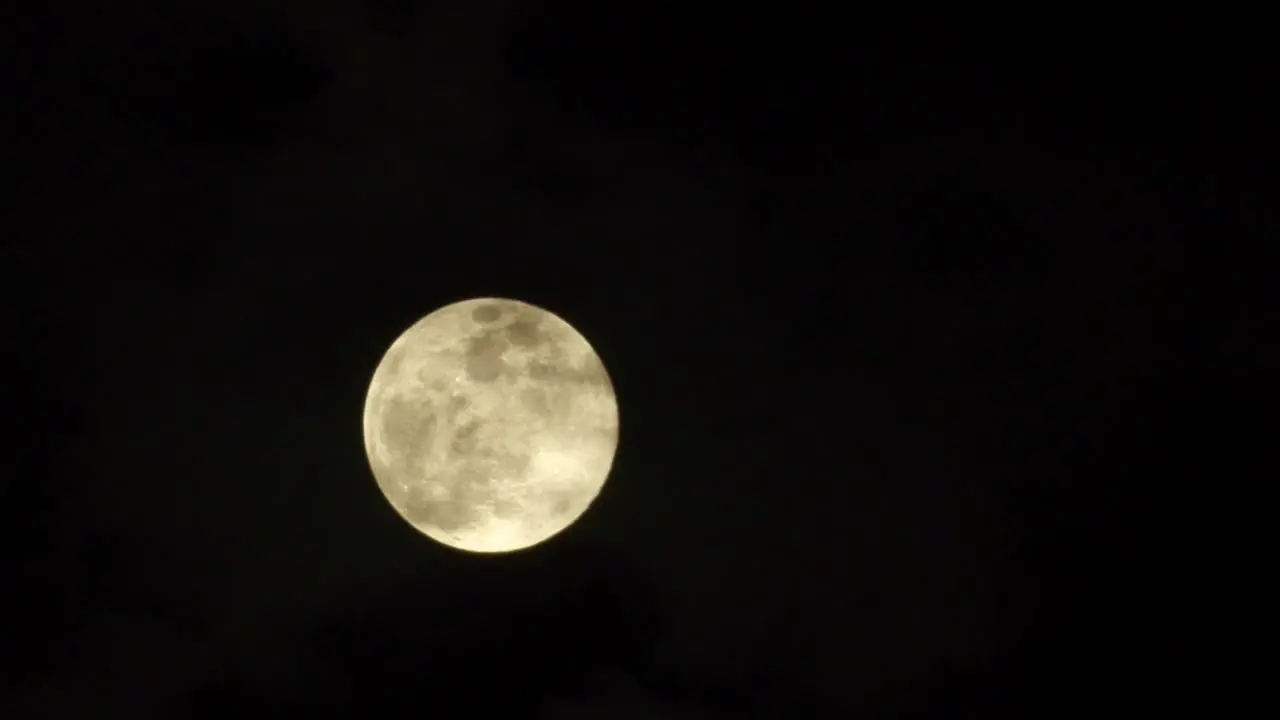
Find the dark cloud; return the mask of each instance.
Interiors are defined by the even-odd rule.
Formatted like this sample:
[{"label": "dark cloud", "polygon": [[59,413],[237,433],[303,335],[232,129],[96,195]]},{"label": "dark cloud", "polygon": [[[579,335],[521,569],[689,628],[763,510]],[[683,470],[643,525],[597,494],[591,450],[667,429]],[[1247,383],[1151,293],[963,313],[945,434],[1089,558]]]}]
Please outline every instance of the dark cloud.
[{"label": "dark cloud", "polygon": [[647,587],[648,580],[620,554],[560,544],[550,551],[502,558],[484,567],[461,557],[377,591],[372,591],[293,632],[281,645],[281,657],[269,674],[250,658],[231,659],[223,670],[206,678],[190,695],[177,699],[172,709],[184,716],[209,716],[247,705],[338,717],[354,712],[405,713],[519,712],[536,716],[549,699],[602,692],[604,675],[635,673],[648,666],[663,621]]}]

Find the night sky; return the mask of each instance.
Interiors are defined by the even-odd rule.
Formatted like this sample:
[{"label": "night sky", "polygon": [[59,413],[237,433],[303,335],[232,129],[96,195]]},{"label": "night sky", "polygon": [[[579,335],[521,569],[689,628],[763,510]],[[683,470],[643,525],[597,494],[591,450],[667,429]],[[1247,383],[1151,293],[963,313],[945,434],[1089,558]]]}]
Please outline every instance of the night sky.
[{"label": "night sky", "polygon": [[[19,717],[226,718],[261,710],[285,717],[774,718],[1075,717],[1122,700],[1138,710],[1185,692],[1173,678],[1193,660],[1221,558],[1205,551],[1212,482],[1246,478],[1263,445],[1249,419],[1263,404],[1251,381],[1264,362],[1254,326],[1261,286],[1236,258],[1236,242],[1276,237],[1253,110],[1261,74],[1245,43],[1173,15],[1103,30],[1095,18],[907,17],[908,13],[650,1],[140,0],[29,10],[6,42],[23,64],[15,87],[22,230],[6,240],[16,434],[4,488],[7,695]],[[471,556],[438,546],[400,520],[378,491],[364,457],[360,420],[367,383],[386,346],[410,323],[441,305],[481,294],[519,298],[557,312],[590,339],[610,371],[621,409],[620,450],[604,492],[581,521],[546,544],[508,556]],[[1199,428],[1209,416],[1226,450]]]}]

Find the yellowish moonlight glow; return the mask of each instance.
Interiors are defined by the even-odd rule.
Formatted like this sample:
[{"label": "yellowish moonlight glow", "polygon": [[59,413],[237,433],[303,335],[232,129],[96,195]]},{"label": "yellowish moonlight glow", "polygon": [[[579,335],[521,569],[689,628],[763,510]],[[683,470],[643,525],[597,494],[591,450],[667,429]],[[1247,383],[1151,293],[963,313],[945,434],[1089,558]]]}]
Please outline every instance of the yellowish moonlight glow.
[{"label": "yellowish moonlight glow", "polygon": [[563,319],[539,307],[510,299],[482,298],[454,303],[430,313],[401,334],[385,353],[370,382],[363,414],[365,448],[376,483],[395,510],[420,532],[446,545],[472,552],[506,552],[540,544],[576,521],[598,495],[610,471],[618,443],[618,410],[614,390],[601,360],[585,338]]}]

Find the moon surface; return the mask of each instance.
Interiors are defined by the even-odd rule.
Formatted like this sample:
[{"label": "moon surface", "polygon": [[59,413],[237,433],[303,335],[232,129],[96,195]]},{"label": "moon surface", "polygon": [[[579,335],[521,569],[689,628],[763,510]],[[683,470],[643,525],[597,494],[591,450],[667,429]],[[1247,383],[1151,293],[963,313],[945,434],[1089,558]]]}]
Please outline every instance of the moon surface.
[{"label": "moon surface", "polygon": [[377,485],[395,510],[416,529],[440,543],[471,552],[496,554],[538,545],[577,521],[599,494],[609,474],[618,444],[618,407],[612,383],[599,356],[584,337],[562,318],[535,305],[504,298],[479,298],[454,303],[430,313],[402,333],[385,352],[369,384],[363,416],[365,450]]}]

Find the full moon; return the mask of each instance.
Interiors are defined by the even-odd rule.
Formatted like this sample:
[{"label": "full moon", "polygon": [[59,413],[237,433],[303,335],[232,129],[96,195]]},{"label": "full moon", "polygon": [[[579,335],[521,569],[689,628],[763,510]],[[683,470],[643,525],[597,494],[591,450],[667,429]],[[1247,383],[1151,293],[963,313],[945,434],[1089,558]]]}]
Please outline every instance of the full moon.
[{"label": "full moon", "polygon": [[404,331],[386,350],[369,384],[363,415],[364,446],[376,484],[398,514],[420,532],[445,545],[476,553],[509,552],[542,543],[577,521],[601,491],[611,469],[618,442],[618,408],[613,387],[603,363],[588,341],[566,321],[542,308],[512,299],[480,298],[454,303],[432,312]]}]

